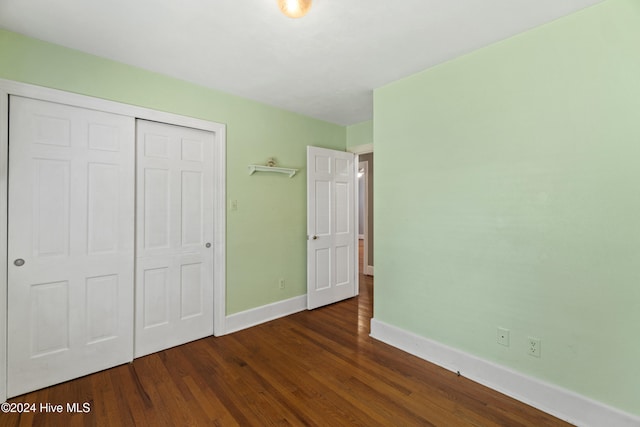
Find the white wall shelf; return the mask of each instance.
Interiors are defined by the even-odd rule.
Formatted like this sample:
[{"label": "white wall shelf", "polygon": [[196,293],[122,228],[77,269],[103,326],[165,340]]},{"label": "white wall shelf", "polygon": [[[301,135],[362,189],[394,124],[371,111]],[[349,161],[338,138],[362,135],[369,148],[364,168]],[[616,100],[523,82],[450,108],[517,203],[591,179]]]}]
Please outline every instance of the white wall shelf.
[{"label": "white wall shelf", "polygon": [[277,167],[273,167],[261,165],[255,165],[251,164],[253,165],[248,165],[249,175],[253,175],[256,172],[271,172],[287,174],[290,178],[294,176],[298,171],[297,169],[285,168]]}]

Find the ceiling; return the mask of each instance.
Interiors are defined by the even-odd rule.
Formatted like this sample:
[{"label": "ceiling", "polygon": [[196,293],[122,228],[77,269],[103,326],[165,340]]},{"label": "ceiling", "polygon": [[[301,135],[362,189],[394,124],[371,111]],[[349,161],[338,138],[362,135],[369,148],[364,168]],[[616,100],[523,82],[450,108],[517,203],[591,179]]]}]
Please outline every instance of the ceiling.
[{"label": "ceiling", "polygon": [[349,125],[372,119],[373,89],[602,1],[601,0],[315,0],[308,15],[300,19],[290,19],[281,14],[274,0],[0,0],[0,27],[22,34],[118,61],[341,125]]}]

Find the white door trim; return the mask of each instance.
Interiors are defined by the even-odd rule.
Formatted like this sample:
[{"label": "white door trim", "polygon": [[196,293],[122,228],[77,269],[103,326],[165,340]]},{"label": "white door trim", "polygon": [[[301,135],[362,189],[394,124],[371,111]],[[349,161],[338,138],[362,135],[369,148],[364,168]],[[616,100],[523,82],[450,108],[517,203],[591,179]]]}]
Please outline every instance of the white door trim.
[{"label": "white door trim", "polygon": [[8,223],[7,219],[8,195],[8,109],[9,96],[2,86],[0,86],[0,401],[5,402],[7,398],[7,284],[7,239]]},{"label": "white door trim", "polygon": [[226,308],[225,304],[226,292],[226,267],[226,235],[226,126],[223,124],[127,104],[72,93],[4,79],[0,79],[0,401],[6,401],[6,326],[7,306],[6,302],[7,288],[7,255],[6,251],[7,229],[8,141],[8,123],[9,115],[8,96],[14,95],[118,114],[126,116],[214,132],[215,136],[214,183],[214,202],[215,206],[214,219],[214,336],[223,335],[225,331]]},{"label": "white door trim", "polygon": [[370,144],[365,144],[356,146],[348,147],[346,151],[356,154],[360,155],[363,154],[373,153],[374,149],[374,147],[373,143],[368,143]]},{"label": "white door trim", "polygon": [[358,170],[364,169],[364,176],[363,174],[364,182],[364,186],[363,223],[363,229],[364,233],[363,244],[363,261],[362,270],[358,273],[367,274],[368,264],[368,250],[369,232],[368,228],[369,220],[369,210],[368,206],[369,200],[369,188],[368,161],[360,161],[358,164]]},{"label": "white door trim", "polygon": [[[368,241],[370,238],[368,225],[370,212],[367,211],[365,218],[365,233],[363,245],[364,245],[363,262],[363,274],[373,276],[374,274],[374,266],[368,265]],[[374,145],[371,143],[348,148],[347,151],[360,155],[374,153]],[[369,194],[368,190],[369,178],[368,169],[366,170],[366,186],[367,186],[365,199]],[[368,200],[365,200],[366,207],[368,210]],[[366,163],[368,168],[368,160]]]}]

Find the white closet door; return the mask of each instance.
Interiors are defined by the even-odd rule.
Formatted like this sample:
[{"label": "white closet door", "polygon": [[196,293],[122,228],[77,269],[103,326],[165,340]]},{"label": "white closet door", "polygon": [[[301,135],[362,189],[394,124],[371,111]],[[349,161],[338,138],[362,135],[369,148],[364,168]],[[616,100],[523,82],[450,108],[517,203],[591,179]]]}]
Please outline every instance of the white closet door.
[{"label": "white closet door", "polygon": [[214,133],[155,122],[137,120],[137,223],[136,305],[135,356],[138,357],[213,334],[213,155]]},{"label": "white closet door", "polygon": [[134,122],[132,118],[19,97],[10,97],[9,213],[8,242],[8,393],[11,397],[130,361],[133,357],[134,167]]}]

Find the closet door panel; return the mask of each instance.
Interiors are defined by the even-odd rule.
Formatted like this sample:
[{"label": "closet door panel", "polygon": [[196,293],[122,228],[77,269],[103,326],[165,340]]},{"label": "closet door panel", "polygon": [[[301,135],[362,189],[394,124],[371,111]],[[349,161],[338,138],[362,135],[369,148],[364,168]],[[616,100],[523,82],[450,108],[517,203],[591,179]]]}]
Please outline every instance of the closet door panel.
[{"label": "closet door panel", "polygon": [[133,353],[134,173],[135,120],[128,117],[26,98],[12,96],[10,100],[9,211],[8,242],[8,396],[14,396],[130,361]]},{"label": "closet door panel", "polygon": [[136,311],[135,356],[141,356],[213,334],[213,153],[214,133],[155,122],[137,120],[137,190]]}]

